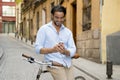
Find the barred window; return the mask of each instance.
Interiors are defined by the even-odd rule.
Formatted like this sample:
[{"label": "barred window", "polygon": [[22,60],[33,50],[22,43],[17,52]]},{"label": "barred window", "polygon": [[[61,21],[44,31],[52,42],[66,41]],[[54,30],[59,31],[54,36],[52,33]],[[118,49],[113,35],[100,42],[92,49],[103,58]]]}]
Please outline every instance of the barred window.
[{"label": "barred window", "polygon": [[91,0],[83,0],[83,23],[82,28],[83,26],[82,30],[84,31],[92,29],[91,28]]}]

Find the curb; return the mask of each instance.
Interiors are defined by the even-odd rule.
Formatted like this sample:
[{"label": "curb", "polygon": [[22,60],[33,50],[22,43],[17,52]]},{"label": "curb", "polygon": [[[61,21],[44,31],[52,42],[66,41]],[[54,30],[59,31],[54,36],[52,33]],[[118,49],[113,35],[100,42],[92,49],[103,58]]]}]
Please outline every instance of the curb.
[{"label": "curb", "polygon": [[[93,78],[94,80],[102,80],[98,76],[95,76],[96,75],[88,71],[88,69],[83,66],[82,66],[82,64],[80,64],[78,65],[79,62],[73,60],[74,62],[73,62],[73,66],[90,77]],[[81,66],[80,66],[81,65]],[[83,67],[84,67],[84,68]]]},{"label": "curb", "polygon": [[17,37],[14,36],[14,34],[9,34],[10,37],[20,41],[28,45],[29,46],[34,47],[34,42],[32,45],[30,40],[28,40],[26,41],[24,37],[21,41],[21,36]]},{"label": "curb", "polygon": [[99,80],[100,79],[94,76],[88,72],[82,69],[75,65],[74,66],[74,67],[81,71],[95,80]]},{"label": "curb", "polygon": [[3,50],[4,49],[0,48],[0,67],[1,65],[2,64],[4,55]]},{"label": "curb", "polygon": [[0,61],[3,55],[3,50],[4,49],[0,48]]}]

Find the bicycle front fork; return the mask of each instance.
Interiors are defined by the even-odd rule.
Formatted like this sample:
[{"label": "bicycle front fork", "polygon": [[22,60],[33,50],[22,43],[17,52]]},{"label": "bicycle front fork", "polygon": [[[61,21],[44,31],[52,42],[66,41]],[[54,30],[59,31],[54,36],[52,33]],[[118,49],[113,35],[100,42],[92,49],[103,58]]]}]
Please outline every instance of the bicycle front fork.
[{"label": "bicycle front fork", "polygon": [[39,80],[40,76],[42,72],[41,68],[39,68],[38,73],[36,77],[36,80]]}]

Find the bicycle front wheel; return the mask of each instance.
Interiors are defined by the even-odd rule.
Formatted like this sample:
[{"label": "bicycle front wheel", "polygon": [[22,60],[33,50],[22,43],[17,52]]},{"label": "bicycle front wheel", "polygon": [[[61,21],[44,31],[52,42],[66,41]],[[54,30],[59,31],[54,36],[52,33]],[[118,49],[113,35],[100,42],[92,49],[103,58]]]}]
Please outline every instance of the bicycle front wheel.
[{"label": "bicycle front wheel", "polygon": [[74,78],[76,79],[74,80],[87,80],[82,76],[78,76]]},{"label": "bicycle front wheel", "polygon": [[39,68],[38,75],[37,73],[36,80],[39,80],[40,77],[42,72],[41,68]]}]

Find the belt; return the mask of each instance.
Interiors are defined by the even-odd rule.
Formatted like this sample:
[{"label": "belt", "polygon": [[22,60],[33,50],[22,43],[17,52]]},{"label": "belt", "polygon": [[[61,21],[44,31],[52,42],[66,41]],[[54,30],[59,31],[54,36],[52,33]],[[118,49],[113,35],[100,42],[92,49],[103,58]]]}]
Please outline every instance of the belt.
[{"label": "belt", "polygon": [[53,66],[63,67],[63,65],[57,62],[53,61],[52,63],[52,67]]}]

